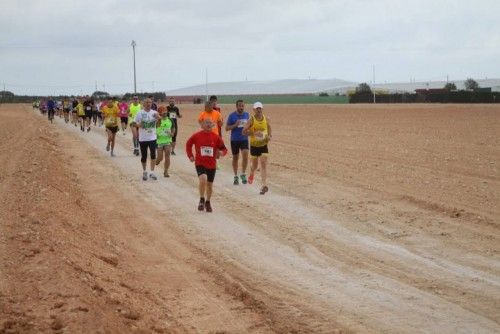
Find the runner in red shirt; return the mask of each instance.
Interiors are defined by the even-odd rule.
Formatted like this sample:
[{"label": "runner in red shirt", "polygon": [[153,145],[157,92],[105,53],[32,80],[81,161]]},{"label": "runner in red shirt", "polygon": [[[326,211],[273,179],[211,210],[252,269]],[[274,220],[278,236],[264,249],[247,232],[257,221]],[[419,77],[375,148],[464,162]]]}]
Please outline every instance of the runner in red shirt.
[{"label": "runner in red shirt", "polygon": [[[194,162],[199,179],[199,189],[200,199],[198,207],[199,212],[205,210],[208,212],[212,212],[212,208],[210,202],[216,169],[216,158],[220,158],[221,150],[227,150],[221,137],[212,132],[212,128],[216,125],[209,119],[204,119],[201,123],[202,130],[197,132],[190,137],[186,143],[186,153],[191,162]],[[193,154],[192,148],[194,144],[195,148],[195,157]]]}]

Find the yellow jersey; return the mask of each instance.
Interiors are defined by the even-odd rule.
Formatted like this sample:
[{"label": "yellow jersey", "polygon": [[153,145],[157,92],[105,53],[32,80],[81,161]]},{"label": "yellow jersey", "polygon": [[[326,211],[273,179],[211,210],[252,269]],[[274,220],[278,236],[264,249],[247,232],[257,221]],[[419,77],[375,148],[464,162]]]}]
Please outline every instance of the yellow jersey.
[{"label": "yellow jersey", "polygon": [[80,116],[85,116],[85,112],[84,107],[82,103],[78,103],[77,107],[76,105],[77,115]]},{"label": "yellow jersey", "polygon": [[106,127],[113,127],[118,126],[118,119],[119,109],[117,105],[113,104],[112,108],[107,106],[107,105],[101,108],[101,111],[103,115],[104,119],[104,123]]},{"label": "yellow jersey", "polygon": [[252,125],[250,128],[251,133],[250,138],[250,146],[257,147],[261,147],[267,145],[268,139],[268,127],[267,120],[264,114],[262,120],[258,120],[252,115]]}]

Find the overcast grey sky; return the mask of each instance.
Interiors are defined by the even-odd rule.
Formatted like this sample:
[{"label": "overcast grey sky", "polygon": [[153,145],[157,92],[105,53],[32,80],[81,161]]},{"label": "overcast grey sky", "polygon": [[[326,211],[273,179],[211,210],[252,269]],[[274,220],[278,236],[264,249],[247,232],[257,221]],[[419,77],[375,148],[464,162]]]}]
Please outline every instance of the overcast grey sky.
[{"label": "overcast grey sky", "polygon": [[138,91],[162,91],[205,83],[205,67],[210,82],[283,79],[334,78],[360,82],[372,80],[372,65],[376,70],[376,82],[408,82],[411,78],[420,81],[455,79],[500,78],[500,0],[494,0],[400,0],[369,0],[234,1],[146,0],[139,1],[125,0],[74,1],[68,0],[0,0],[0,84],[17,94],[91,94],[96,86],[114,94],[133,91],[132,52],[131,41],[137,41],[136,55]]}]

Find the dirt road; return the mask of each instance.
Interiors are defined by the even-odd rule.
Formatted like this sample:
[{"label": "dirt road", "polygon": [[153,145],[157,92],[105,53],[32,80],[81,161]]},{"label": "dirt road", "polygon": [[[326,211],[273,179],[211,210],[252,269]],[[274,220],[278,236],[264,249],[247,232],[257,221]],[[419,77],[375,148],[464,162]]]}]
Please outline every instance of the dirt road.
[{"label": "dirt road", "polygon": [[[214,214],[196,212],[197,196],[194,168],[181,153],[172,158],[171,178],[142,182],[139,160],[130,153],[130,134],[118,136],[117,158],[110,158],[105,151],[104,130],[97,128],[86,134],[58,120],[53,126],[27,106],[1,105],[0,223],[0,332],[178,332],[281,333],[292,332],[489,333],[500,332],[500,235],[499,231],[500,173],[500,111],[499,106],[273,106],[265,109],[273,124],[270,193],[258,196],[258,185],[233,186],[230,159],[225,158],[215,180]],[[178,140],[181,145],[196,128],[195,119],[199,106],[181,106],[184,113]],[[232,106],[222,106],[226,116]]]}]

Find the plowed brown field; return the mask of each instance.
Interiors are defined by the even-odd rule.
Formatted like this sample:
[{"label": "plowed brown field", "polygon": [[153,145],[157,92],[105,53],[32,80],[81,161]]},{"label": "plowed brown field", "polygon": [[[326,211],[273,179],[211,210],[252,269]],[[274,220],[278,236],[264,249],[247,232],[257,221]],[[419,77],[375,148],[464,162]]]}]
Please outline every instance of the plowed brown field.
[{"label": "plowed brown field", "polygon": [[[58,119],[52,125],[29,105],[0,105],[0,333],[70,332],[74,333],[499,333],[500,325],[500,105],[406,105],[264,106],[273,126],[273,140],[270,144],[270,192],[264,196],[258,195],[258,184],[233,186],[230,157],[223,158],[215,180],[214,213],[198,213],[195,169],[182,152],[186,138],[197,129],[196,118],[201,106],[179,105],[184,116],[180,121],[177,156],[173,156],[169,179],[142,182],[139,158],[131,154],[131,135],[117,133],[117,157],[111,158],[105,150],[105,131],[99,127],[86,134]],[[223,105],[225,119],[233,106]]]}]

